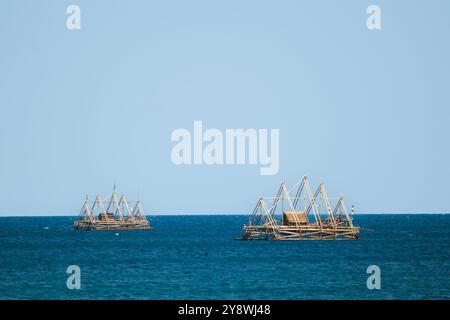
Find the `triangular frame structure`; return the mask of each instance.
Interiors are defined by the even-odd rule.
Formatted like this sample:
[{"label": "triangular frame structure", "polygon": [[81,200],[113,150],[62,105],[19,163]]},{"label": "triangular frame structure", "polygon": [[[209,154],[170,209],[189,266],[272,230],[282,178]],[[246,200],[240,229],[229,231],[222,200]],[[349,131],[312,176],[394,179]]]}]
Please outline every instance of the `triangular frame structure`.
[{"label": "triangular frame structure", "polygon": [[[313,194],[307,176],[303,176],[295,186],[289,190],[283,181],[278,190],[276,197],[272,198],[260,197],[252,213],[249,218],[248,224],[244,226],[242,240],[352,240],[359,239],[359,227],[355,227],[345,205],[343,196],[339,197],[333,210],[330,199],[325,191],[325,184],[322,182]],[[284,218],[287,211],[284,210],[284,203],[286,201],[293,220],[288,223],[284,223]],[[283,219],[279,222],[276,216],[277,207],[282,203],[282,208]],[[304,206],[303,212],[298,209],[300,202],[303,202]],[[289,193],[296,189],[294,198]],[[322,212],[322,208],[325,208],[325,213]]]},{"label": "triangular frame structure", "polygon": [[78,230],[135,230],[152,229],[149,222],[146,217],[143,209],[140,200],[136,201],[134,208],[130,208],[130,204],[126,199],[125,195],[121,195],[119,199],[117,197],[115,191],[113,191],[108,202],[104,202],[100,196],[101,195],[96,195],[95,200],[91,203],[86,195],[78,220],[74,222],[74,228]]}]

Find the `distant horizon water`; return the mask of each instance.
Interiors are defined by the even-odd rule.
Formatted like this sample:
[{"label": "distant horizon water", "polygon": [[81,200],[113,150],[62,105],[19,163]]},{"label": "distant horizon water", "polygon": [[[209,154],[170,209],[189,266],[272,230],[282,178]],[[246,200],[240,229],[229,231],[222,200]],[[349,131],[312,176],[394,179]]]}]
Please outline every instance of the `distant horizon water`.
[{"label": "distant horizon water", "polygon": [[[148,217],[151,216],[232,216],[236,215],[243,216],[247,216],[251,214],[251,212],[247,213],[147,213],[144,215]],[[376,213],[373,212],[369,213],[357,213],[353,215],[354,217],[360,215],[445,215],[450,214],[450,212],[378,212]],[[76,217],[80,215],[78,214],[67,213],[67,214],[35,214],[11,215],[6,215],[0,214],[0,218],[17,217]]]},{"label": "distant horizon water", "polygon": [[[337,241],[239,241],[234,239],[242,234],[242,226],[248,221],[244,215],[150,216],[155,230],[116,231],[77,231],[73,229],[73,217],[0,217],[0,299],[299,299],[450,299],[449,263],[450,259],[450,215],[356,215],[353,222],[361,228],[361,240]],[[66,286],[68,266],[80,269],[81,289],[72,291]],[[368,269],[372,265],[380,269],[381,288],[371,291],[367,286]]]}]

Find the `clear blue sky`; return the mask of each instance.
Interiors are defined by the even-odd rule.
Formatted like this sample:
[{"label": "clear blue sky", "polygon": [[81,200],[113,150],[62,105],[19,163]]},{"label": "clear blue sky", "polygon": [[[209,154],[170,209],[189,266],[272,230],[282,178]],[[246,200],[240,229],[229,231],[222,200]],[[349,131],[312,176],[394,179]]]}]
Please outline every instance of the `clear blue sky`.
[{"label": "clear blue sky", "polygon": [[[147,213],[245,213],[251,211],[259,195],[273,195],[282,179],[292,184],[305,173],[314,185],[324,179],[330,194],[345,193],[348,204],[355,203],[359,212],[372,213],[395,212],[450,212],[450,1],[420,1],[264,1],[258,0],[196,1],[4,1],[0,2],[0,215],[35,215],[78,214],[85,194],[109,193],[113,185],[133,198],[139,193]],[[259,176],[259,166],[175,166],[170,159],[172,130],[179,128],[192,129],[194,120],[203,120],[205,128],[280,128],[280,171],[274,176]],[[369,31],[366,27],[366,7],[371,4],[380,5],[382,15],[382,31]],[[81,6],[81,31],[69,31],[66,27],[66,8],[70,3]]]}]

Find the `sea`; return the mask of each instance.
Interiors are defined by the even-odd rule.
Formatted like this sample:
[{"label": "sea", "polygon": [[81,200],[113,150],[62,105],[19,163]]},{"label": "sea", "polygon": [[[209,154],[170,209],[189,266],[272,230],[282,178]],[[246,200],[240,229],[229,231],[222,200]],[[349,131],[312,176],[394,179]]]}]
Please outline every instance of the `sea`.
[{"label": "sea", "polygon": [[[155,230],[131,231],[73,231],[74,217],[0,217],[0,299],[239,299],[450,299],[450,214],[360,214],[354,216],[354,223],[363,229],[360,241],[239,241],[234,238],[241,236],[241,229],[248,219],[245,215],[210,215],[148,216]],[[72,274],[70,266],[79,266],[79,289],[70,289],[67,283]],[[379,289],[373,287],[374,267],[377,271]]]}]

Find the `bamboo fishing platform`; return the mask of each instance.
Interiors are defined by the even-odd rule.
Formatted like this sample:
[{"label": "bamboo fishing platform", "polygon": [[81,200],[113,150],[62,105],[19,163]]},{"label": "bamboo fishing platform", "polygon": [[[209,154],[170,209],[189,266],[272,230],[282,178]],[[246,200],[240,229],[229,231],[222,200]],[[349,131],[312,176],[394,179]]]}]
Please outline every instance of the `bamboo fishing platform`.
[{"label": "bamboo fishing platform", "polygon": [[120,199],[118,199],[114,191],[113,191],[108,202],[104,202],[98,194],[91,204],[87,195],[82,208],[79,217],[74,223],[74,228],[77,230],[148,230],[152,228],[144,213],[140,200],[138,200],[134,203],[134,207],[130,208],[130,204],[124,195],[121,195]]},{"label": "bamboo fishing platform", "polygon": [[[282,182],[275,198],[260,197],[255,208],[249,218],[248,224],[243,226],[242,237],[237,240],[355,240],[359,239],[360,228],[353,225],[352,218],[346,209],[343,196],[336,198],[329,198],[326,193],[324,183],[321,183],[313,195],[306,175],[296,185],[289,190],[284,182]],[[291,197],[290,192],[297,189],[294,197]],[[331,208],[331,201],[335,201],[335,205],[333,211]],[[288,205],[285,211],[285,201]]]}]

